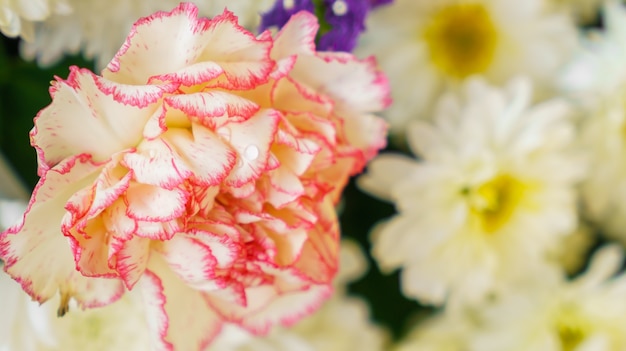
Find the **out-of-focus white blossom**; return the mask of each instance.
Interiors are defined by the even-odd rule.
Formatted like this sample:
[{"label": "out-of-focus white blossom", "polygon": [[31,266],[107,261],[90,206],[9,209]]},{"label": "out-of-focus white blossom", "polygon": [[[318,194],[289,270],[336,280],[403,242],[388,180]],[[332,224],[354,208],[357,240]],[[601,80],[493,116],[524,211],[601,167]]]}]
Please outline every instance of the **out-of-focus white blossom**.
[{"label": "out-of-focus white blossom", "polygon": [[62,317],[57,317],[56,308],[60,301],[49,301],[42,305],[31,300],[21,287],[4,272],[0,272],[0,308],[2,315],[0,322],[0,351],[72,351],[76,350],[107,351],[127,350],[132,351],[145,351],[150,349],[148,328],[143,311],[141,310],[142,304],[134,301],[139,297],[135,294],[127,294],[116,303],[100,308],[83,310],[74,307]]},{"label": "out-of-focus white blossom", "polygon": [[408,335],[400,341],[393,351],[600,351],[626,351],[626,301],[623,297],[626,290],[626,278],[624,274],[616,275],[623,263],[623,250],[616,245],[609,245],[602,248],[594,255],[586,272],[573,280],[568,280],[563,272],[551,270],[526,282],[477,306],[453,312],[446,311],[424,322],[418,323]]},{"label": "out-of-focus white blossom", "polygon": [[[38,24],[35,29],[35,38],[33,42],[23,42],[21,48],[22,56],[26,59],[36,59],[41,66],[48,66],[56,63],[66,54],[76,54],[81,51],[87,59],[95,59],[98,68],[104,68],[122,45],[132,25],[138,18],[146,16],[158,11],[170,10],[178,4],[180,0],[161,0],[157,1],[145,0],[113,0],[109,1],[89,0],[67,0],[73,9],[72,13],[55,15],[51,16],[43,22]],[[207,1],[194,1],[198,7],[200,16],[212,17],[222,13],[225,7],[238,16],[240,24],[253,30],[261,19],[259,13],[269,8],[272,4],[272,0],[209,0]]]},{"label": "out-of-focus white blossom", "polygon": [[386,114],[391,125],[391,133],[398,134],[404,132],[407,121],[426,118],[431,115],[434,103],[444,92],[457,89],[465,79],[473,75],[483,75],[489,82],[500,85],[517,75],[527,75],[532,78],[539,94],[544,95],[553,90],[552,81],[561,64],[566,60],[576,44],[576,31],[571,18],[564,13],[545,12],[545,0],[395,0],[392,5],[383,7],[371,13],[367,22],[367,29],[356,52],[364,55],[375,54],[390,78],[394,103]]},{"label": "out-of-focus white blossom", "polygon": [[589,268],[585,274],[572,281],[568,281],[562,276],[555,275],[553,280],[544,278],[536,284],[523,287],[502,297],[493,305],[481,310],[481,331],[476,333],[472,338],[469,349],[473,351],[615,351],[626,350],[626,300],[624,296],[626,289],[626,278],[623,274],[615,276],[623,263],[623,251],[616,245],[603,247],[593,257]]},{"label": "out-of-focus white blossom", "polygon": [[[58,296],[42,305],[34,301],[22,290],[21,286],[2,271],[0,265],[0,310],[2,314],[0,321],[0,351],[72,351],[76,350],[107,351],[127,350],[132,351],[145,351],[150,349],[148,327],[138,293],[128,294],[116,303],[100,308],[81,310],[75,305],[70,306],[70,311],[61,318],[57,317]],[[19,220],[27,205],[26,201],[1,199],[0,204],[0,229],[4,230]]]},{"label": "out-of-focus white blossom", "polygon": [[471,320],[464,315],[458,314],[442,313],[420,323],[416,323],[408,335],[398,342],[392,350],[395,351],[468,351],[467,344],[469,339],[476,329]]},{"label": "out-of-focus white blossom", "polygon": [[68,0],[0,0],[0,31],[5,35],[9,37],[16,37],[20,36],[29,41],[33,40],[34,32],[34,21],[42,21],[54,14],[67,14],[71,12],[71,8],[68,3]]},{"label": "out-of-focus white blossom", "polygon": [[590,166],[593,170],[585,180],[582,187],[585,215],[602,227],[607,235],[626,243],[626,167],[626,64],[626,7],[616,1],[609,1],[604,8],[605,30],[592,32],[584,41],[585,48],[567,68],[562,80],[563,90],[579,102],[583,113],[580,124],[581,144],[585,149],[590,160]]},{"label": "out-of-focus white blossom", "polygon": [[381,155],[370,164],[368,173],[359,179],[361,188],[372,194],[394,202],[399,213],[372,235],[373,255],[383,270],[402,268],[402,289],[405,295],[419,299],[423,302],[438,305],[449,299],[475,303],[496,286],[528,275],[541,274],[547,262],[548,251],[576,228],[577,221],[575,184],[585,173],[584,163],[573,148],[574,126],[570,118],[570,107],[563,101],[554,99],[531,107],[531,83],[523,79],[513,81],[503,90],[488,86],[484,81],[476,79],[467,82],[462,96],[447,95],[440,100],[433,123],[417,121],[408,131],[409,146],[421,161],[398,155]]}]

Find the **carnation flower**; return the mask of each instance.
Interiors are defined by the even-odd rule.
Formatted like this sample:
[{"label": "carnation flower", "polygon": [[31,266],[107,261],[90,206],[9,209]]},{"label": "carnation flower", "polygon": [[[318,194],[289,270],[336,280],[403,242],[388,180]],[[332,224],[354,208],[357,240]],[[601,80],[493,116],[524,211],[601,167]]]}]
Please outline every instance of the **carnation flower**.
[{"label": "carnation flower", "polygon": [[362,189],[395,203],[399,213],[372,235],[373,255],[383,270],[402,268],[402,289],[404,294],[438,306],[450,298],[456,302],[473,303],[501,284],[524,278],[527,274],[540,274],[546,264],[548,253],[561,238],[575,230],[577,221],[575,184],[584,175],[584,165],[572,145],[575,136],[568,105],[559,100],[551,100],[531,107],[531,86],[528,80],[522,79],[511,82],[504,91],[489,86],[477,78],[466,83],[463,96],[447,95],[440,100],[433,123],[417,122],[408,130],[408,141],[413,152],[420,157],[420,161],[398,155],[381,155],[370,164],[367,174],[359,179]]},{"label": "carnation flower", "polygon": [[329,28],[323,28],[325,33],[320,33],[319,44],[319,50],[340,51],[352,51],[356,44],[358,37],[365,29],[365,18],[372,8],[389,3],[393,0],[326,0],[316,3],[312,0],[276,0],[273,8],[263,14],[260,29],[264,30],[271,27],[282,27],[289,19],[291,15],[303,10],[313,13],[320,12],[323,16],[323,20]]},{"label": "carnation flower", "polygon": [[29,41],[33,41],[34,31],[34,25],[33,21],[40,21],[44,20],[53,14],[69,14],[72,10],[68,3],[68,0],[5,0],[0,3],[0,31],[5,35],[9,37],[16,37],[20,36]]},{"label": "carnation flower", "polygon": [[0,239],[0,254],[9,272],[35,300],[43,302],[60,293],[59,315],[67,313],[70,299],[84,309],[116,302],[126,291],[140,288],[155,344],[158,349],[203,349],[227,321],[256,334],[267,333],[274,324],[291,324],[315,310],[329,294],[336,270],[339,233],[334,206],[349,176],[359,172],[385,143],[385,124],[373,114],[389,103],[387,82],[371,59],[361,61],[348,54],[317,53],[313,42],[318,25],[314,16],[304,12],[296,15],[273,39],[268,31],[257,37],[237,24],[235,15],[227,11],[211,20],[197,17],[197,7],[183,3],[171,12],[160,12],[138,21],[118,53],[100,76],[73,66],[67,80],[57,79],[51,88],[52,103],[38,114],[30,137],[38,155],[40,178],[22,222],[6,231]]},{"label": "carnation flower", "polygon": [[584,206],[584,215],[602,228],[604,233],[626,244],[626,205],[623,200],[626,195],[626,113],[626,67],[623,63],[626,57],[626,9],[622,4],[615,2],[608,2],[604,9],[605,25],[605,32],[596,32],[583,42],[585,48],[568,67],[562,79],[562,85],[566,94],[579,103],[582,114],[580,129],[581,144],[585,149],[590,160],[590,166],[593,170],[583,182],[582,191]]},{"label": "carnation flower", "polygon": [[392,132],[397,135],[403,133],[408,121],[415,119],[425,119],[432,115],[434,103],[444,92],[458,89],[464,80],[473,75],[483,75],[491,84],[502,85],[514,76],[527,75],[533,80],[538,97],[551,93],[555,74],[569,56],[576,43],[576,29],[571,20],[565,13],[548,13],[544,10],[545,0],[530,0],[521,2],[514,0],[398,0],[389,6],[383,7],[368,16],[367,28],[357,49],[358,54],[376,54],[391,83],[394,103],[386,113]]},{"label": "carnation flower", "polygon": [[601,351],[626,349],[626,324],[624,320],[626,313],[626,302],[623,297],[626,286],[626,278],[623,274],[616,276],[623,262],[623,251],[615,245],[605,247],[595,254],[586,273],[572,281],[567,281],[563,276],[555,275],[550,280],[546,275],[534,285],[521,287],[507,296],[502,296],[494,305],[483,308],[475,318],[480,319],[483,330],[472,338],[469,349],[479,351],[515,351],[538,350],[544,351],[587,350]]},{"label": "carnation flower", "polygon": [[[36,60],[40,66],[49,66],[55,64],[66,54],[77,54],[81,51],[88,60],[95,60],[98,69],[104,68],[114,56],[136,19],[160,10],[169,10],[178,4],[180,0],[135,0],[131,1],[121,0],[106,1],[92,0],[67,0],[73,11],[69,13],[62,13],[51,16],[35,27],[34,41],[21,44],[21,56],[28,60]],[[200,16],[212,17],[221,13],[227,7],[239,17],[240,24],[249,29],[255,28],[259,21],[259,13],[271,5],[271,0],[213,0],[209,1],[197,1]]]}]

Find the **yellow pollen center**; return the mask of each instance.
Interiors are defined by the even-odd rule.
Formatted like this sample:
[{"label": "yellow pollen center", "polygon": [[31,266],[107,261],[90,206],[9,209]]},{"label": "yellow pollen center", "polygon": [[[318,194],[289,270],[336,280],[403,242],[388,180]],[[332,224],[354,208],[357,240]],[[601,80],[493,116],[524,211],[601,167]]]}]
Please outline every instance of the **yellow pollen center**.
[{"label": "yellow pollen center", "polygon": [[435,15],[425,29],[423,33],[429,50],[431,59],[435,66],[444,73],[458,79],[462,79],[473,74],[483,73],[491,64],[495,55],[497,40],[497,30],[484,6],[480,4],[455,4],[443,8]]},{"label": "yellow pollen center", "polygon": [[515,211],[523,195],[525,188],[524,184],[509,176],[505,175],[500,175],[485,183],[473,189],[469,188],[464,189],[463,193],[466,197],[472,213],[477,220],[482,231],[488,233],[492,233],[500,229],[504,224],[508,222]]},{"label": "yellow pollen center", "polygon": [[582,343],[588,334],[589,328],[589,324],[573,305],[563,305],[561,308],[555,320],[555,326],[558,337],[561,344],[561,351],[573,351]]}]

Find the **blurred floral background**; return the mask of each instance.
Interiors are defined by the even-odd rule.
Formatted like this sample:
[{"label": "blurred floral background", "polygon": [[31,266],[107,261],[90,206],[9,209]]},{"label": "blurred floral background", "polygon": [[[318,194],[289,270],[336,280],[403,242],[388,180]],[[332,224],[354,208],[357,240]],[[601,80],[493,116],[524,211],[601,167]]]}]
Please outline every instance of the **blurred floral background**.
[{"label": "blurred floral background", "polygon": [[[242,26],[257,34],[267,30],[275,34],[297,11],[308,11],[317,17],[321,27],[316,37],[317,51],[351,52],[359,58],[373,57],[390,82],[391,104],[379,114],[388,124],[388,143],[360,174],[350,179],[337,205],[341,231],[340,269],[333,281],[334,295],[318,310],[289,327],[276,327],[263,337],[233,326],[224,327],[207,350],[444,350],[449,351],[528,350],[581,351],[626,350],[626,277],[622,275],[626,232],[626,18],[626,6],[618,1],[582,0],[211,0],[194,2],[201,17],[219,16],[225,7],[234,12]],[[157,11],[169,11],[179,4],[175,1],[16,0],[0,2],[0,29],[4,35],[0,49],[0,146],[4,159],[0,176],[0,222],[4,230],[18,221],[38,180],[37,157],[28,136],[38,112],[51,103],[49,85],[55,77],[68,77],[72,64],[100,73],[119,50],[134,22]],[[0,325],[0,350],[147,350],[151,343],[137,294],[102,308],[75,310],[57,319],[55,302],[35,304],[6,273],[0,279],[0,304],[5,312]]]}]

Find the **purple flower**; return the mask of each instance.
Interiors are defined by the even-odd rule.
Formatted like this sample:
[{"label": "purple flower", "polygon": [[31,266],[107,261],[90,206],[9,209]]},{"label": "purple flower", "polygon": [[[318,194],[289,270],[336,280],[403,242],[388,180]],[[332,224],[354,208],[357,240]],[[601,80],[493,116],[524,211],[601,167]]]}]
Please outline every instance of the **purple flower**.
[{"label": "purple flower", "polygon": [[262,15],[259,31],[261,32],[273,26],[276,26],[280,28],[286,23],[293,14],[303,10],[315,14],[315,8],[312,0],[277,0],[273,8]]},{"label": "purple flower", "polygon": [[320,18],[321,26],[318,41],[318,50],[351,52],[356,45],[359,34],[365,30],[365,19],[370,9],[392,2],[391,0],[277,0],[273,8],[262,16],[260,30],[262,31],[273,26],[281,27],[289,20],[290,16],[301,10],[306,10],[319,16],[323,14],[323,18]]},{"label": "purple flower", "polygon": [[321,36],[318,43],[320,50],[339,51],[352,51],[356,44],[359,35],[365,28],[365,19],[370,7],[369,1],[359,0],[324,0],[325,11],[324,18],[331,27],[331,30]]},{"label": "purple flower", "polygon": [[369,2],[372,9],[382,5],[390,4],[393,0],[370,0]]}]

